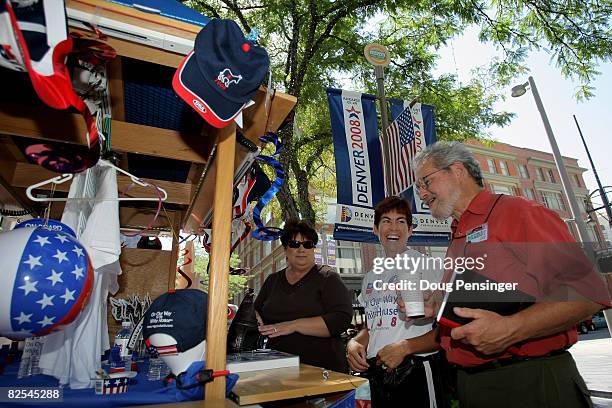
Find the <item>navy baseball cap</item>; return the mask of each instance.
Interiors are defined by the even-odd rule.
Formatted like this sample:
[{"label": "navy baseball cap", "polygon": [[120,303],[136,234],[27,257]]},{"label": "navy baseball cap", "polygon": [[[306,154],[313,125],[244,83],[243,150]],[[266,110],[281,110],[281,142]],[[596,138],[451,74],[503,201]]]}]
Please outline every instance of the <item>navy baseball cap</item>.
[{"label": "navy baseball cap", "polygon": [[182,289],[165,293],[154,300],[145,314],[143,324],[143,337],[146,341],[151,335],[162,333],[173,337],[176,341],[176,351],[180,353],[189,350],[203,341],[206,337],[208,295],[204,292],[196,289]]},{"label": "navy baseball cap", "polygon": [[269,69],[269,58],[265,49],[246,39],[238,25],[233,20],[215,19],[209,22],[198,34],[195,40],[194,50],[186,57],[177,70],[173,79],[173,88],[178,95],[193,108],[209,123],[218,129],[229,125],[245,106],[257,91]]}]

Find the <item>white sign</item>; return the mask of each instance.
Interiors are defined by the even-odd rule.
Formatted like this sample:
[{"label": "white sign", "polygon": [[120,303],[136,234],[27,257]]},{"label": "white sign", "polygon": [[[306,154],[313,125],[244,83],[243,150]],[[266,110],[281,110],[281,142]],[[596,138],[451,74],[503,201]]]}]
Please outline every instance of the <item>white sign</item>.
[{"label": "white sign", "polygon": [[342,108],[344,117],[345,135],[346,139],[351,173],[352,186],[352,202],[369,207],[373,207],[372,196],[372,187],[370,175],[368,147],[361,97],[361,93],[350,91],[342,90]]}]

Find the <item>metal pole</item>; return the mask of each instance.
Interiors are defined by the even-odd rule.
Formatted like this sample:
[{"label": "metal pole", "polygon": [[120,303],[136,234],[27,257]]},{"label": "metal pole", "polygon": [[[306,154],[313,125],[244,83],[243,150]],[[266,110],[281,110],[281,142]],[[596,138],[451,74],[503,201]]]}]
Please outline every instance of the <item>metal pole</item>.
[{"label": "metal pole", "polygon": [[553,152],[553,156],[560,174],[562,185],[570,206],[571,212],[576,224],[580,241],[585,244],[589,242],[589,238],[586,225],[583,219],[572,187],[567,174],[566,168],[557,144],[550,124],[535,83],[533,77],[529,76],[528,80],[531,87],[534,98],[542,119]]},{"label": "metal pole", "polygon": [[389,146],[386,131],[388,127],[388,119],[387,104],[384,86],[384,67],[380,65],[375,65],[375,74],[377,82],[377,90],[380,106],[382,125],[382,144],[385,179],[385,184],[387,187],[386,195],[389,195],[392,189],[391,182],[389,160],[390,156],[389,151]]},{"label": "metal pole", "polygon": [[[612,210],[611,206],[598,175],[588,148],[585,140],[581,131],[579,124],[575,115],[573,115],[574,120],[578,129],[580,136],[584,146],[594,174],[599,190],[601,198],[607,214],[610,226],[612,227]],[[595,213],[595,217],[597,216]]]}]

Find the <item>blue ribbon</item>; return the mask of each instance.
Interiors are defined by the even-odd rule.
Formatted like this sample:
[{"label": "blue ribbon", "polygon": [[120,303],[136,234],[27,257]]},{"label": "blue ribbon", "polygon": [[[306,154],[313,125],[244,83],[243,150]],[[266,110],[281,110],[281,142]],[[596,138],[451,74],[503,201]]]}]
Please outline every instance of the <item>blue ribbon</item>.
[{"label": "blue ribbon", "polygon": [[280,189],[285,179],[285,172],[281,165],[275,158],[281,152],[283,147],[276,134],[268,132],[259,138],[263,143],[273,143],[276,149],[274,153],[270,156],[264,155],[257,156],[256,159],[273,167],[276,173],[276,178],[264,195],[258,201],[253,211],[253,218],[256,228],[251,234],[254,239],[265,241],[271,241],[279,238],[282,234],[282,229],[274,227],[265,227],[261,220],[261,211],[277,193]]}]

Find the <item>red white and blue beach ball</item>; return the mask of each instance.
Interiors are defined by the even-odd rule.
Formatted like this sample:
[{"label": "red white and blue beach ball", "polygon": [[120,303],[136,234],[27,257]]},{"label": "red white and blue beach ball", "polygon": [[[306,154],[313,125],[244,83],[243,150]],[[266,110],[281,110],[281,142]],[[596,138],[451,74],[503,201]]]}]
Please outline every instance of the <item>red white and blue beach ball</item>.
[{"label": "red white and blue beach ball", "polygon": [[91,292],[93,280],[93,269],[85,248],[73,237],[63,232],[57,232],[43,227],[16,229],[0,234],[0,336],[16,339],[44,335],[60,329],[74,320],[87,303]]}]

